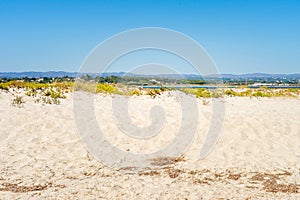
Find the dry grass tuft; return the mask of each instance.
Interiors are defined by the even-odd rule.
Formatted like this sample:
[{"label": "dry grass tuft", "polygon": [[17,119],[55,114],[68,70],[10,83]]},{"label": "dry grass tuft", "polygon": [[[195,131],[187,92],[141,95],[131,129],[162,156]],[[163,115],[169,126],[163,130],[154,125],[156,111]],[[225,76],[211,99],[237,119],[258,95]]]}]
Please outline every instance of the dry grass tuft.
[{"label": "dry grass tuft", "polygon": [[194,179],[193,182],[195,184],[199,184],[204,185],[202,184],[211,185],[211,184],[208,180],[204,179]]},{"label": "dry grass tuft", "polygon": [[177,178],[182,172],[183,174],[183,171],[179,169],[171,168],[165,168],[165,172],[169,175],[170,178]]},{"label": "dry grass tuft", "polygon": [[202,100],[202,104],[204,105],[208,105],[210,101],[204,98]]},{"label": "dry grass tuft", "polygon": [[[140,176],[160,176],[166,174],[172,179],[180,177],[191,181],[195,184],[202,184],[211,185],[217,182],[224,182],[228,183],[239,180],[243,177],[242,184],[246,184],[245,188],[252,189],[261,189],[267,192],[278,193],[276,192],[289,193],[299,193],[300,186],[295,184],[284,182],[286,183],[279,183],[285,181],[284,176],[292,176],[292,172],[284,171],[280,173],[271,173],[255,172],[253,176],[253,174],[234,173],[229,170],[219,173],[210,171],[209,169],[205,169],[200,171],[194,170],[190,171],[186,171],[182,169],[178,169],[171,166],[166,166],[161,169],[157,170],[142,171],[137,174]],[[178,158],[164,157],[155,158],[151,160],[153,165],[160,166],[173,164],[180,161],[184,161],[184,158],[182,156]]]},{"label": "dry grass tuft", "polygon": [[137,167],[136,167],[126,166],[128,167],[123,167],[118,169],[118,171],[136,171],[137,169]]},{"label": "dry grass tuft", "polygon": [[11,103],[13,106],[21,108],[25,102],[24,98],[21,96],[17,96],[19,95],[15,96],[12,100]]},{"label": "dry grass tuft", "polygon": [[223,174],[215,173],[214,176],[217,180],[219,180],[223,177],[225,176]]},{"label": "dry grass tuft", "polygon": [[180,156],[176,158],[172,157],[160,157],[154,158],[149,160],[151,165],[155,166],[159,166],[170,165],[175,164],[175,163],[184,161],[184,157],[182,156]]},{"label": "dry grass tuft", "polygon": [[228,179],[237,180],[241,178],[241,174],[240,173],[238,174],[229,174],[227,177]]},{"label": "dry grass tuft", "polygon": [[264,188],[267,192],[271,192],[275,193],[279,192],[288,193],[298,193],[298,189],[297,185],[293,184],[278,184],[276,180],[272,179],[270,180],[268,180],[263,183],[264,187]]},{"label": "dry grass tuft", "polygon": [[8,191],[16,193],[24,193],[36,191],[40,191],[45,190],[47,189],[49,185],[48,184],[44,185],[40,185],[26,186],[20,186],[17,184],[7,183],[3,183],[2,186],[4,187],[0,188],[0,191]]},{"label": "dry grass tuft", "polygon": [[292,173],[285,171],[282,173],[273,174],[265,173],[257,173],[249,179],[252,181],[257,181],[262,182],[263,186],[263,189],[268,192],[272,192],[275,193],[279,192],[288,193],[298,193],[298,191],[299,187],[295,184],[288,183],[286,184],[279,184],[278,181],[278,179],[279,181],[281,176],[291,176],[292,174]]},{"label": "dry grass tuft", "polygon": [[91,177],[96,175],[96,173],[94,172],[84,172],[83,174],[86,176]]},{"label": "dry grass tuft", "polygon": [[153,176],[162,174],[158,171],[154,170],[150,171],[141,172],[137,173],[141,176],[144,176],[142,175],[147,176]]}]

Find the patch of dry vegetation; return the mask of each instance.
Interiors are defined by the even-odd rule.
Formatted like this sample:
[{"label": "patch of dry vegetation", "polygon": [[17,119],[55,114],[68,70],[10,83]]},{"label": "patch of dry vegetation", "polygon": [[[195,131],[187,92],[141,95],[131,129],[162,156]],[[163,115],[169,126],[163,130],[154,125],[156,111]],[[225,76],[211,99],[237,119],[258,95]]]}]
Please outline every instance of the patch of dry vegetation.
[{"label": "patch of dry vegetation", "polygon": [[48,187],[48,185],[41,185],[25,186],[20,186],[17,184],[8,183],[4,183],[3,183],[1,188],[0,186],[0,191],[8,191],[16,193],[25,193],[29,192],[38,191],[46,190]]},{"label": "patch of dry vegetation", "polygon": [[282,176],[290,176],[293,174],[291,173],[286,171],[283,173],[278,173],[274,174],[266,173],[256,173],[249,179],[252,181],[260,182],[263,184],[263,188],[268,192],[272,192],[275,193],[279,192],[288,193],[298,193],[298,191],[299,187],[295,184],[289,183],[282,184],[284,183],[278,183],[281,179]]},{"label": "patch of dry vegetation", "polygon": [[264,87],[260,87],[262,88],[252,89],[244,89],[241,91],[236,90],[232,89],[226,89],[224,92],[225,95],[235,97],[235,96],[242,97],[296,97],[300,95],[300,89],[293,88],[285,89],[271,89]]},{"label": "patch of dry vegetation", "polygon": [[[66,98],[65,93],[68,93],[73,90],[73,82],[68,82],[46,83],[28,82],[20,81],[8,81],[10,82],[0,83],[0,88],[1,90],[5,90],[7,92],[11,92],[15,96],[15,92],[26,95],[26,96],[34,98],[34,102],[37,103],[43,102],[45,104],[60,104],[60,99],[62,99]],[[18,95],[12,99],[12,105],[20,107],[25,103],[24,98],[23,96]]]},{"label": "patch of dry vegetation", "polygon": [[[246,188],[256,190],[263,190],[267,192],[276,193],[278,192],[291,194],[292,193],[299,193],[300,186],[294,183],[290,183],[285,179],[293,174],[287,171],[283,171],[283,173],[267,173],[263,172],[241,173],[234,172],[227,170],[220,172],[215,172],[207,169],[201,170],[193,170],[191,171],[177,168],[173,165],[174,166],[167,166],[160,169],[153,170],[141,171],[138,174],[141,176],[160,176],[166,173],[171,179],[176,178],[183,179],[186,181],[190,181],[194,184],[209,185],[215,184],[217,182],[223,182],[227,184],[233,182],[244,185]],[[171,162],[174,159],[164,158],[155,159],[155,166],[162,166],[166,164],[175,164],[175,161]]]},{"label": "patch of dry vegetation", "polygon": [[156,166],[162,166],[175,164],[175,163],[184,161],[184,157],[182,156],[178,156],[180,157],[159,157],[151,159],[149,159],[151,165]]},{"label": "patch of dry vegetation", "polygon": [[187,94],[191,94],[197,97],[198,98],[204,98],[202,99],[211,98],[219,98],[224,96],[237,97],[295,97],[300,96],[300,89],[295,88],[283,89],[271,89],[264,87],[260,87],[262,88],[252,89],[248,88],[228,89],[222,89],[210,90],[203,88],[198,89],[188,88],[184,88],[181,90]]},{"label": "patch of dry vegetation", "polygon": [[49,189],[50,188],[55,188],[56,191],[59,188],[65,188],[66,186],[62,184],[54,184],[51,182],[46,182],[45,184],[41,184],[33,185],[28,186],[11,183],[2,183],[0,187],[0,193],[1,191],[6,192],[21,193],[36,192],[37,192]]},{"label": "patch of dry vegetation", "polygon": [[[25,95],[32,97],[36,97],[40,93],[42,93],[48,90],[61,91],[61,93],[66,93],[70,92],[74,90],[79,91],[83,91],[91,93],[116,94],[130,96],[136,95],[137,96],[143,95],[148,95],[154,98],[157,96],[170,89],[162,87],[158,89],[152,88],[142,89],[144,88],[137,88],[133,86],[127,86],[123,84],[108,84],[84,81],[70,82],[39,83],[35,82],[13,81],[8,81],[10,82],[0,83],[0,89],[7,91],[12,88],[21,89],[25,90]],[[219,98],[224,96],[241,97],[295,97],[300,96],[300,89],[296,88],[280,89],[270,89],[266,87],[256,88],[257,89],[242,87],[244,88],[226,89],[220,89],[210,90],[203,88],[185,88],[179,89],[187,94],[191,94],[199,98],[207,99],[208,98]]]},{"label": "patch of dry vegetation", "polygon": [[18,95],[16,96],[12,99],[11,104],[16,107],[20,107],[18,108],[22,107],[25,102],[24,98],[21,96]]}]

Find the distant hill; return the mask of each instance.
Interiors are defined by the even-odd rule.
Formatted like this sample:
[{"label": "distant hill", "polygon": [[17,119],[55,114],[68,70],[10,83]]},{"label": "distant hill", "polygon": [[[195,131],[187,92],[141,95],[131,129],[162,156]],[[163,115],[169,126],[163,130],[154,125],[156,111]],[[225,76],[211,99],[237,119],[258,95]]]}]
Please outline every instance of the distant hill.
[{"label": "distant hill", "polygon": [[[59,71],[38,72],[32,71],[27,72],[0,72],[0,78],[22,78],[26,77],[31,78],[35,78],[50,77],[48,78],[57,77],[62,77],[66,76],[71,77],[75,77],[85,75],[84,73],[71,72]],[[290,74],[277,74],[257,73],[253,73],[249,74],[221,74],[222,79],[255,79],[259,78],[260,79],[264,78],[273,79],[300,79],[300,73]],[[93,77],[100,76],[106,77],[109,76],[124,76],[124,75],[128,76],[149,77],[153,77],[153,78],[157,77],[166,78],[178,79],[182,78],[191,79],[200,79],[204,78],[200,75],[194,74],[180,74],[182,75],[174,74],[166,74],[148,75],[136,74],[121,72],[108,72],[103,74],[97,73],[87,73]],[[212,79],[216,79],[220,77],[220,75],[209,75],[203,77],[205,78]]]},{"label": "distant hill", "polygon": [[57,71],[41,72],[37,72],[31,71],[29,72],[0,72],[0,77],[3,78],[22,78],[26,77],[31,78],[38,78],[47,77],[51,78],[56,77],[62,77],[67,76],[72,77],[76,77],[76,74],[78,73],[72,72]]}]

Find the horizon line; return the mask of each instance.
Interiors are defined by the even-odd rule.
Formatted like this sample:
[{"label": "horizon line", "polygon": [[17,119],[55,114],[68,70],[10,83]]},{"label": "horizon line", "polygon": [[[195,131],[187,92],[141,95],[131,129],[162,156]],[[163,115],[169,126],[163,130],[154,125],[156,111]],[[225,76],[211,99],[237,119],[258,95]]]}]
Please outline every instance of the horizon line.
[{"label": "horizon line", "polygon": [[[101,73],[102,72],[81,72],[71,71],[57,70],[41,71],[37,71],[31,70],[33,71],[0,71],[0,73],[47,73],[52,72],[57,73],[61,72],[64,73],[68,73],[87,74],[96,74],[121,73],[126,73],[128,72],[120,71],[113,71],[111,72],[109,71]],[[278,75],[289,75],[300,74],[300,72],[287,73],[271,72],[273,73],[265,72],[253,72],[239,73],[227,72],[225,73],[218,73],[221,75],[240,75],[259,74]],[[202,76],[219,75],[217,74],[210,74],[204,75],[192,73],[179,73],[178,75],[182,74],[185,75],[198,75]],[[136,74],[138,75],[177,75],[177,74],[164,73],[160,73],[160,74]],[[127,74],[135,74],[137,73],[130,73],[130,72]]]}]

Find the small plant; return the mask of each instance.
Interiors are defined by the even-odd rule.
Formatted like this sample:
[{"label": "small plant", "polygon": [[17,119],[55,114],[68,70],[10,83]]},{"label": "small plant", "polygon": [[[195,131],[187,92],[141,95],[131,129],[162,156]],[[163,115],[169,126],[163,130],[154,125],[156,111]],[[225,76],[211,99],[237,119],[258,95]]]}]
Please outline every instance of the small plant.
[{"label": "small plant", "polygon": [[161,90],[159,89],[149,89],[146,91],[146,95],[149,95],[153,98],[157,97],[156,96],[161,94]]},{"label": "small plant", "polygon": [[53,104],[58,105],[61,103],[59,99],[58,98],[54,98],[47,96],[43,97],[42,98],[42,102],[45,104],[51,104],[49,105]]},{"label": "small plant", "polygon": [[59,105],[61,103],[59,99],[57,98],[52,98],[52,103],[56,105]]},{"label": "small plant", "polygon": [[182,88],[181,91],[182,91],[186,94],[190,94],[195,95],[195,89],[187,88]]},{"label": "small plant", "polygon": [[66,98],[66,97],[60,89],[53,90],[55,89],[51,88],[43,92],[42,96],[45,96],[50,97],[54,99],[61,98]]},{"label": "small plant", "polygon": [[5,90],[8,91],[9,90],[9,86],[8,83],[0,83],[0,88],[1,90]]},{"label": "small plant", "polygon": [[149,160],[151,164],[151,165],[156,166],[160,166],[171,165],[176,164],[176,163],[185,161],[185,159],[183,155],[182,155],[178,157],[160,157],[149,159]]},{"label": "small plant", "polygon": [[39,103],[41,100],[41,98],[36,98],[34,101],[35,103]]},{"label": "small plant", "polygon": [[204,105],[208,105],[209,104],[209,100],[204,98],[202,100],[202,104]]},{"label": "small plant", "polygon": [[240,96],[239,93],[231,89],[225,91],[225,95],[233,97],[234,96]]},{"label": "small plant", "polygon": [[11,103],[13,104],[11,105],[18,107],[22,107],[25,102],[25,101],[22,96],[15,96],[17,97],[13,98]]},{"label": "small plant", "polygon": [[191,94],[194,95],[198,98],[208,98],[212,97],[212,96],[211,92],[204,88],[193,89],[191,88],[184,88],[181,90],[187,94]]},{"label": "small plant", "polygon": [[251,97],[252,95],[252,90],[250,89],[248,89],[239,93],[235,93],[238,94],[240,96]]},{"label": "small plant", "polygon": [[37,93],[38,92],[34,89],[29,89],[29,90],[25,92],[25,95],[32,97],[36,97]]},{"label": "small plant", "polygon": [[197,98],[201,97],[206,98],[210,98],[211,96],[210,92],[206,89],[202,88],[198,89],[197,88],[196,95]]},{"label": "small plant", "polygon": [[42,97],[42,102],[45,104],[52,104],[52,100],[51,102],[50,98],[44,97]]},{"label": "small plant", "polygon": [[272,95],[270,93],[261,91],[257,91],[253,93],[252,96],[257,97],[271,97]]},{"label": "small plant", "polygon": [[129,91],[129,95],[131,96],[135,95],[138,96],[142,95],[142,92],[140,90],[134,89]]}]

